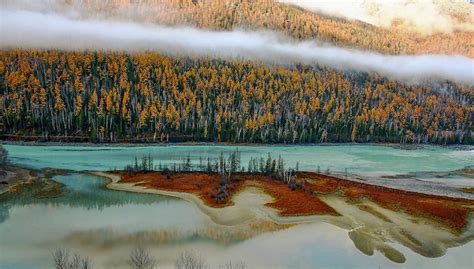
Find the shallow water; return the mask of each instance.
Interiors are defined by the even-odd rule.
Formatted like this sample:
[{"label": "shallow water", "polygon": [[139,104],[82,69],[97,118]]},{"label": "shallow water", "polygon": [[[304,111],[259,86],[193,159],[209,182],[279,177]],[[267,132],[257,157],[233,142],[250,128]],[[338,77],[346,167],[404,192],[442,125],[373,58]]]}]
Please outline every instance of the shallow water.
[{"label": "shallow water", "polygon": [[[135,239],[136,235],[175,231],[191,234],[195,231],[215,226],[193,204],[177,199],[170,199],[161,196],[118,192],[103,189],[105,181],[95,176],[80,174],[71,174],[53,178],[67,185],[69,192],[64,197],[45,199],[33,199],[14,202],[7,204],[8,216],[0,225],[0,268],[51,268],[51,252],[58,247],[65,247],[90,257],[94,262],[95,268],[127,268],[126,259],[129,252],[137,243]],[[400,248],[407,258],[406,264],[398,264],[391,262],[378,252],[371,256],[366,256],[356,249],[347,235],[347,231],[325,223],[304,224],[280,231],[264,233],[250,239],[223,244],[208,239],[192,236],[184,237],[176,242],[157,242],[149,247],[152,254],[160,261],[160,265],[172,268],[174,257],[184,250],[192,250],[202,255],[210,265],[217,266],[230,260],[243,261],[251,268],[449,268],[469,268],[472,263],[473,241],[459,248],[449,249],[447,255],[435,259],[422,257],[403,247]],[[90,206],[90,202],[80,203],[86,197],[95,201],[97,206]]]},{"label": "shallow water", "polygon": [[[37,199],[30,197],[22,197],[0,204],[0,268],[52,268],[51,252],[58,247],[65,247],[90,257],[94,263],[94,268],[127,268],[126,259],[130,251],[142,238],[154,238],[148,248],[159,261],[161,266],[172,268],[175,256],[185,250],[191,250],[201,254],[213,268],[229,261],[244,261],[250,268],[471,268],[473,264],[474,242],[448,249],[446,255],[438,258],[425,258],[407,248],[394,244],[406,256],[406,262],[402,264],[393,263],[377,251],[373,256],[367,256],[358,250],[348,236],[348,231],[326,223],[312,223],[272,232],[267,232],[246,239],[228,242],[210,239],[202,231],[215,231],[222,228],[214,224],[192,204],[182,200],[160,196],[113,191],[105,189],[105,181],[100,177],[83,174],[72,173],[52,178],[67,186],[67,193],[59,198]],[[474,164],[474,149],[462,150],[428,146],[421,149],[407,150],[384,146],[352,145],[336,146],[239,146],[244,164],[249,157],[266,156],[269,151],[274,157],[281,155],[292,165],[298,161],[302,170],[327,170],[343,172],[346,168],[349,173],[360,175],[402,175],[425,172],[447,172],[462,169]],[[122,167],[132,162],[135,157],[151,154],[156,161],[165,163],[179,160],[190,154],[192,158],[216,158],[221,151],[228,152],[235,150],[236,146],[164,146],[142,147],[31,146],[5,145],[11,161],[16,164],[39,168],[49,167],[76,170],[109,170]],[[472,178],[461,177],[463,181],[471,182]],[[175,232],[178,238],[172,239]]]},{"label": "shallow water", "polygon": [[65,237],[75,232],[84,232],[98,230],[111,233],[122,233],[129,234],[156,229],[177,229],[185,231],[194,229],[208,222],[207,217],[203,215],[191,204],[185,201],[161,196],[113,191],[105,189],[105,181],[102,177],[80,174],[71,174],[52,178],[67,186],[67,194],[59,198],[38,199],[27,197],[13,201],[2,203],[2,215],[6,216],[0,224],[0,268],[51,268],[51,252],[57,248],[67,244],[63,242]]}]

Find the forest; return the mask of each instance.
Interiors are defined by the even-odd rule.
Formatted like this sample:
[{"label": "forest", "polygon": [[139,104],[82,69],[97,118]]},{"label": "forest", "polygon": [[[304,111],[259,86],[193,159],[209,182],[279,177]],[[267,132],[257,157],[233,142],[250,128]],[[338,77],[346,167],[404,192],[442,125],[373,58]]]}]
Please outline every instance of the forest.
[{"label": "forest", "polygon": [[[435,33],[428,35],[402,31],[394,27],[387,29],[382,28],[355,20],[347,20],[323,15],[272,0],[107,0],[57,0],[65,11],[69,8],[80,9],[83,17],[92,17],[100,19],[104,17],[109,17],[169,26],[184,25],[205,29],[220,30],[269,30],[284,33],[298,40],[314,40],[342,47],[352,47],[380,52],[386,54],[436,54],[463,55],[469,57],[474,57],[474,48],[472,44],[472,32],[456,31],[450,34],[440,33]],[[468,22],[471,18],[457,18]]]},{"label": "forest", "polygon": [[1,135],[3,139],[26,139],[30,136],[37,140],[108,142],[169,142],[192,141],[248,143],[293,143],[366,142],[434,143],[443,144],[460,143],[471,144],[473,140],[472,87],[449,82],[408,84],[391,80],[372,74],[334,70],[318,66],[276,66],[236,60],[217,60],[193,57],[172,57],[150,52],[128,54],[119,52],[73,52],[38,50],[11,50],[0,50],[0,83]]}]

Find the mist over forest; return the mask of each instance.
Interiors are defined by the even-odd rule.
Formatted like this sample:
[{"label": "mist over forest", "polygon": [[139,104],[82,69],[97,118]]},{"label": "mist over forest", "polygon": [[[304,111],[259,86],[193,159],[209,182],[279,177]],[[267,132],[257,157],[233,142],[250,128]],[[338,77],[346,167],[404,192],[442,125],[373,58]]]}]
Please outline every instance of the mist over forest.
[{"label": "mist over forest", "polygon": [[49,1],[42,8],[27,1],[16,3],[10,3],[6,9],[2,9],[2,22],[0,47],[4,48],[53,49],[78,51],[84,50],[126,51],[130,52],[153,51],[169,55],[214,57],[224,59],[232,59],[255,60],[268,63],[274,63],[287,65],[296,63],[324,65],[341,70],[351,70],[377,73],[387,77],[409,82],[425,81],[429,79],[449,80],[474,85],[474,77],[472,73],[473,60],[463,56],[429,55],[384,55],[359,49],[341,48],[317,40],[298,41],[282,33],[268,30],[254,31],[243,30],[225,31],[216,31],[183,26],[170,26],[139,22],[117,18],[82,18],[79,6],[74,9],[64,9],[55,1]]},{"label": "mist over forest", "polygon": [[[352,17],[342,7],[339,14],[332,14],[338,3],[311,5],[299,1],[243,0],[214,1],[156,0],[131,1],[65,0],[16,1],[2,0],[1,45],[2,101],[6,133],[13,137],[27,135],[43,139],[74,134],[80,139],[111,142],[131,139],[161,141],[170,139],[228,142],[290,143],[356,142],[472,143],[472,105],[474,50],[467,40],[472,39],[471,23],[457,3],[447,11],[441,3],[395,1],[391,4],[372,0],[377,12],[367,6],[369,2],[352,4],[359,16],[382,16],[392,7],[392,22],[405,13],[404,21],[419,30],[401,28],[360,17]],[[442,28],[443,19],[417,23],[410,14],[424,6],[437,18],[449,18],[451,26]]]}]

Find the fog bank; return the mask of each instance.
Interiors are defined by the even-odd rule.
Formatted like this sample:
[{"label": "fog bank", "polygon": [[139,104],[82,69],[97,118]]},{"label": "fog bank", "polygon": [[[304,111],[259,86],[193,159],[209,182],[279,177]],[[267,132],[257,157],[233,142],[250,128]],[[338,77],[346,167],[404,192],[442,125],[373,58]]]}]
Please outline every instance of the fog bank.
[{"label": "fog bank", "polygon": [[474,85],[474,77],[473,72],[474,60],[460,56],[425,55],[417,56],[390,56],[356,50],[328,46],[315,42],[298,42],[273,32],[248,32],[242,31],[218,32],[189,28],[166,27],[162,26],[120,22],[89,20],[77,20],[59,15],[17,10],[1,10],[0,44],[2,48],[14,47],[75,50],[94,49],[115,50],[132,52],[149,50],[171,55],[205,56],[223,58],[236,58],[282,64],[302,63],[309,64],[319,64],[335,68],[373,72],[405,81],[412,81],[433,79],[450,80]]}]

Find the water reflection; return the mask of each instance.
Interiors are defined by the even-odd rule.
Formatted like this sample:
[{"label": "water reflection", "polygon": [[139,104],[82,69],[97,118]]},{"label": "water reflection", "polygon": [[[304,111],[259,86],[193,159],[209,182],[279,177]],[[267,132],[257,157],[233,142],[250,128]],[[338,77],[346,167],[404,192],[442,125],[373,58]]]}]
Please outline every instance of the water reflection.
[{"label": "water reflection", "polygon": [[[43,178],[33,182],[17,192],[9,192],[0,195],[0,224],[9,218],[9,209],[14,206],[41,205],[47,205],[52,207],[67,206],[72,208],[95,209],[102,210],[107,207],[116,206],[121,206],[131,204],[141,204],[146,205],[174,200],[174,198],[155,195],[128,193],[109,190],[105,187],[106,183],[104,178],[96,176],[79,173],[72,173],[64,175],[58,175],[53,177],[53,181]],[[49,193],[45,196],[38,195],[57,182],[63,186],[54,186],[58,188],[49,191],[54,193]]]},{"label": "water reflection", "polygon": [[[145,231],[176,229],[185,231],[194,229],[208,222],[207,218],[195,209],[193,205],[181,200],[155,195],[138,194],[106,190],[104,178],[91,175],[72,173],[67,175],[53,176],[54,180],[64,185],[61,189],[61,194],[55,197],[38,198],[38,192],[43,192],[48,180],[43,178],[34,184],[15,193],[7,193],[0,195],[0,268],[51,268],[50,254],[53,249],[67,243],[66,239],[75,233],[95,230],[112,231],[122,234],[137,233]],[[102,235],[108,235],[105,231]],[[89,256],[95,257],[93,253]]]}]

